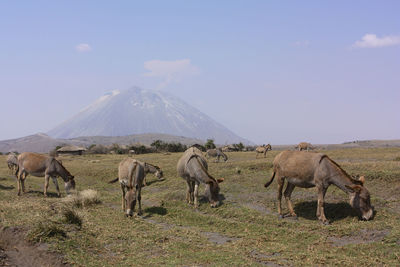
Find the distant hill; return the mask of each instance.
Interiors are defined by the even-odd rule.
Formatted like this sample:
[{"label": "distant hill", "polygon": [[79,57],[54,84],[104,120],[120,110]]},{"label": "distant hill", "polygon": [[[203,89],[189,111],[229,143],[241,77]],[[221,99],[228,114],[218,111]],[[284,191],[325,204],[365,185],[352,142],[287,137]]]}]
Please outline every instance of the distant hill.
[{"label": "distant hill", "polygon": [[220,144],[243,142],[245,145],[252,142],[238,136],[219,123],[177,97],[162,91],[145,90],[134,86],[133,88],[125,90],[115,90],[103,96],[68,120],[47,133],[54,138],[74,138],[80,136],[125,136],[129,134],[157,133],[168,134],[178,136],[183,136],[205,140],[209,138]]},{"label": "distant hill", "polygon": [[[400,139],[395,139],[397,140],[359,140],[355,141],[345,142],[341,144],[311,144],[318,150],[332,150],[336,149],[357,148],[373,148],[396,147],[400,147]],[[294,150],[294,145],[272,145],[273,149],[278,150]]]},{"label": "distant hill", "polygon": [[182,137],[183,136],[176,136],[165,134],[144,134],[124,136],[107,137],[105,136],[96,136],[80,137],[68,139],[55,139],[43,133],[39,133],[37,134],[15,139],[0,141],[0,152],[5,153],[13,151],[22,152],[28,152],[47,153],[57,146],[74,145],[87,147],[94,144],[110,145],[116,143],[116,144],[125,145],[140,143],[145,145],[149,145],[156,140],[161,140],[165,142],[177,142],[188,145],[199,143],[201,144],[205,142],[198,139]]}]

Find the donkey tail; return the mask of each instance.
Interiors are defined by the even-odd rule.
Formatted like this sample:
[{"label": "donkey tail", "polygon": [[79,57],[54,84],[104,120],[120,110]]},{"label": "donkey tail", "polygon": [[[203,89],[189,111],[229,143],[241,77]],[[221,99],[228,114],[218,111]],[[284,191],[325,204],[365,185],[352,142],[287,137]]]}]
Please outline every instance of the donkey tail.
[{"label": "donkey tail", "polygon": [[109,184],[117,182],[119,179],[118,177],[108,182]]},{"label": "donkey tail", "polygon": [[273,175],[270,180],[271,181],[269,181],[263,186],[267,188],[273,181],[275,177],[276,172],[274,170]]}]

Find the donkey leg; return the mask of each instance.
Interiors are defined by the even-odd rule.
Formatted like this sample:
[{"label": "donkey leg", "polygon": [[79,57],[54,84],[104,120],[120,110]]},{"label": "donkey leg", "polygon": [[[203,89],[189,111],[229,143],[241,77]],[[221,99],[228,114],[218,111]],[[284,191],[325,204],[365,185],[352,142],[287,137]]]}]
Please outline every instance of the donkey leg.
[{"label": "donkey leg", "polygon": [[44,193],[44,196],[47,197],[47,188],[48,190],[50,176],[46,174],[45,175]]},{"label": "donkey leg", "polygon": [[318,199],[317,212],[316,214],[318,218],[321,222],[325,224],[329,224],[329,222],[326,218],[324,212],[324,199],[327,189],[321,186],[322,187],[318,187]]},{"label": "donkey leg", "polygon": [[296,213],[294,211],[291,200],[291,195],[295,187],[296,186],[288,182],[284,193],[285,199],[287,203],[291,216],[296,217],[297,217]]},{"label": "donkey leg", "polygon": [[191,199],[192,192],[192,188],[191,183],[190,181],[187,181],[187,188],[186,199],[187,203],[191,204],[193,203]]},{"label": "donkey leg", "polygon": [[25,191],[25,187],[24,182],[27,176],[27,173],[23,173],[25,172],[21,173],[20,180],[21,187],[22,189],[22,193],[23,193],[27,192]]},{"label": "donkey leg", "polygon": [[121,184],[122,196],[122,204],[121,202],[122,206],[122,210],[125,211],[126,207],[125,198],[125,189],[124,185]]},{"label": "donkey leg", "polygon": [[278,192],[277,196],[278,204],[278,213],[280,218],[283,218],[281,203],[282,195],[282,191],[284,183],[284,178],[280,177],[279,176],[277,180],[278,186]]},{"label": "donkey leg", "polygon": [[60,197],[61,196],[59,187],[57,179],[57,177],[51,177],[53,182],[56,187],[58,197]]},{"label": "donkey leg", "polygon": [[138,206],[138,213],[136,213],[140,216],[142,215],[142,211],[141,200],[141,189],[139,188],[137,193],[138,195],[137,194]]},{"label": "donkey leg", "polygon": [[20,196],[21,196],[21,175],[20,173],[17,177],[17,184],[18,190],[17,195]]},{"label": "donkey leg", "polygon": [[199,204],[198,206],[198,192],[199,184],[197,181],[194,186],[194,204],[195,208],[198,208]]}]

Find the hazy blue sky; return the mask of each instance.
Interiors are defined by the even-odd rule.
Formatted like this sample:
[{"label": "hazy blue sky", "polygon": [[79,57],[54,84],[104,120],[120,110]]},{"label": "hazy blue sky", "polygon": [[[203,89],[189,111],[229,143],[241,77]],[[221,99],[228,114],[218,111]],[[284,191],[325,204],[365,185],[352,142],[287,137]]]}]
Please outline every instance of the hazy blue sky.
[{"label": "hazy blue sky", "polygon": [[334,143],[360,139],[400,139],[400,1],[183,1],[0,1],[0,8],[0,140],[18,137],[50,130],[108,91],[128,88],[135,85],[148,89],[165,90],[180,97],[240,135],[258,143],[282,144],[309,141],[313,143]]}]

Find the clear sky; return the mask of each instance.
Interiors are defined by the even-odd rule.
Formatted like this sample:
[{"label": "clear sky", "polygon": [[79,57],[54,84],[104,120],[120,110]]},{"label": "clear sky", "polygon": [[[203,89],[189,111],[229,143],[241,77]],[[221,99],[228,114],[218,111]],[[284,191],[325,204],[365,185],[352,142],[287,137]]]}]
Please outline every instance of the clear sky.
[{"label": "clear sky", "polygon": [[0,140],[14,138],[47,131],[64,121],[105,93],[117,89],[125,89],[135,85],[147,89],[164,90],[176,95],[218,121],[239,135],[257,143],[288,144],[304,141],[315,143],[335,143],[353,140],[376,139],[400,139],[400,1],[171,1],[0,1]]}]

